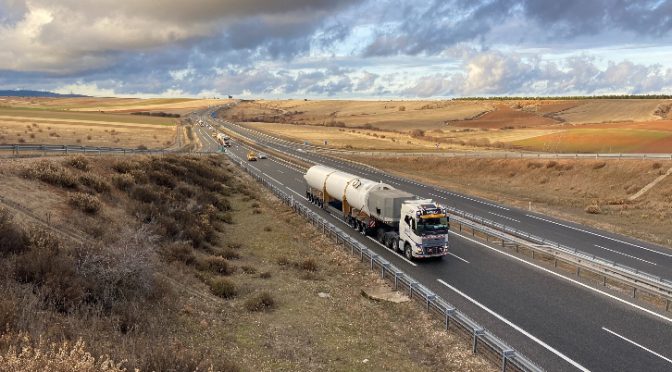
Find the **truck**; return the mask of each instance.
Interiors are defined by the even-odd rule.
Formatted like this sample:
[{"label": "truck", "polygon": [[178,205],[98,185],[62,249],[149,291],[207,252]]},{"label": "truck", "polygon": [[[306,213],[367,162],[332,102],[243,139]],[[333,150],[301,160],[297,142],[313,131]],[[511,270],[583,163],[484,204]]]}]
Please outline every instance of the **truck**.
[{"label": "truck", "polygon": [[247,160],[250,161],[257,161],[257,154],[253,151],[249,151],[247,154]]},{"label": "truck", "polygon": [[306,183],[306,196],[309,201],[337,216],[354,229],[376,240],[388,248],[401,253],[409,260],[421,258],[439,258],[449,254],[449,219],[446,209],[430,199],[422,199],[410,193],[402,191],[382,182],[377,182],[322,165],[316,165],[309,168],[304,176]]},{"label": "truck", "polygon": [[231,146],[230,141],[230,137],[222,133],[218,133],[216,136],[217,141],[223,146],[225,147],[229,147]]}]

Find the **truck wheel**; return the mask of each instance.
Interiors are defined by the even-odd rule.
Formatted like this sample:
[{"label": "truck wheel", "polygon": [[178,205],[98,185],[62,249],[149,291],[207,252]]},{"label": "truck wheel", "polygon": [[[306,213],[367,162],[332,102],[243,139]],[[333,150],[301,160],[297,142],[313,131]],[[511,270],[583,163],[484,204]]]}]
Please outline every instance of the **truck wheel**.
[{"label": "truck wheel", "polygon": [[377,236],[377,240],[381,243],[385,245],[386,240],[385,237],[385,233],[384,229],[380,228],[376,231]]},{"label": "truck wheel", "polygon": [[412,252],[411,247],[409,243],[405,243],[404,248],[404,253],[407,259],[412,261],[414,258],[412,254]]}]

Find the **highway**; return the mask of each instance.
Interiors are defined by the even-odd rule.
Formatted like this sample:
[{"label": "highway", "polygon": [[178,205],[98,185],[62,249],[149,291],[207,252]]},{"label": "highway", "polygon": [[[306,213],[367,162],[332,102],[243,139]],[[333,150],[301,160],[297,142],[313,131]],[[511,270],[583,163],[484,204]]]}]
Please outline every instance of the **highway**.
[{"label": "highway", "polygon": [[[362,235],[353,232],[352,236],[449,301],[482,325],[549,371],[581,370],[604,371],[638,370],[653,371],[672,371],[672,320],[669,314],[664,315],[648,310],[633,302],[598,290],[516,257],[484,243],[459,234],[451,235],[451,254],[441,261],[411,262]],[[202,115],[203,120],[216,126],[220,124],[255,140],[258,144],[295,155],[311,162],[329,165],[376,180],[382,180],[402,189],[424,197],[430,197],[479,215],[500,214],[501,222],[512,223],[503,217],[527,222],[536,235],[547,234],[568,245],[576,243],[586,247],[586,238],[620,252],[624,250],[657,264],[651,266],[669,274],[670,260],[660,248],[607,233],[598,232],[556,221],[570,227],[544,221],[538,216],[480,199],[453,193],[394,177],[366,168],[324,157],[305,148],[261,135],[213,118],[207,112]],[[249,164],[251,169],[295,196],[300,201],[336,223],[341,220],[310,204],[303,197],[305,186],[301,170],[272,158]],[[205,151],[216,151],[220,147],[204,128],[195,127]],[[229,151],[235,156],[243,158],[248,150],[242,143],[235,143]],[[614,259],[629,259],[614,252]],[[639,245],[651,250],[637,248],[632,245]]]}]

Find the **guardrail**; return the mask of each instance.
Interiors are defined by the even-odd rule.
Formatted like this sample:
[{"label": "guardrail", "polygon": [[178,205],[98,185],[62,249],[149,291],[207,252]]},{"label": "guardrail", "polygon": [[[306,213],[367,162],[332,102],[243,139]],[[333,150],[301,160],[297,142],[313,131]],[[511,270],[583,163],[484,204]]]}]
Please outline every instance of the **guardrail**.
[{"label": "guardrail", "polygon": [[329,238],[333,239],[335,243],[359,258],[361,262],[366,262],[370,269],[380,274],[381,278],[388,280],[396,290],[405,292],[410,298],[422,304],[430,314],[438,318],[444,325],[445,331],[452,331],[459,335],[470,338],[473,353],[479,353],[489,360],[500,366],[502,371],[542,371],[542,369],[520,353],[516,351],[483,327],[436,294],[361,243],[353,239],[348,233],[329,222],[324,218],[298,202],[293,197],[277,187],[267,180],[251,171],[244,161],[231,153],[227,153],[233,162],[239,166],[264,186],[271,190],[280,200],[292,208],[295,212],[304,217],[313,225],[319,229]]},{"label": "guardrail", "polygon": [[11,157],[29,156],[37,154],[47,155],[47,153],[54,154],[63,154],[67,155],[76,153],[91,154],[147,154],[151,155],[175,152],[175,150],[159,149],[134,149],[110,147],[77,146],[69,145],[43,145],[21,144],[11,144],[9,145],[0,145],[0,152],[11,152]]},{"label": "guardrail", "polygon": [[499,152],[495,151],[489,152],[406,152],[399,151],[397,152],[375,151],[360,151],[331,149],[318,146],[311,146],[317,150],[324,153],[335,153],[339,155],[372,156],[385,157],[383,156],[402,157],[434,157],[467,158],[526,159],[625,159],[642,160],[646,159],[653,160],[672,160],[672,154],[668,153],[605,153],[538,153],[516,152]]},{"label": "guardrail", "polygon": [[633,287],[633,297],[637,297],[637,288],[651,294],[657,296],[665,302],[665,310],[669,312],[672,302],[672,281],[584,252],[538,236],[462,211],[453,207],[446,207],[453,216],[458,216],[460,223],[466,223],[471,229],[512,243],[522,245],[534,251],[546,253],[579,267],[604,276],[619,281]]}]

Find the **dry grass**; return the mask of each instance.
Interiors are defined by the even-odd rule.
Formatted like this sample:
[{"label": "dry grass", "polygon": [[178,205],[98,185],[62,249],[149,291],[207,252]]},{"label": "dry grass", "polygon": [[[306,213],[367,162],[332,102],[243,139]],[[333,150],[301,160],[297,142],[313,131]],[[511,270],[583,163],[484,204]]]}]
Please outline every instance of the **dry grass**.
[{"label": "dry grass", "polygon": [[[16,359],[9,347],[20,345],[19,333],[24,332],[35,349],[46,354],[47,349],[34,340],[73,345],[81,338],[96,364],[112,359],[128,370],[207,370],[238,371],[240,366],[253,370],[381,369],[398,370],[486,370],[492,368],[482,358],[472,356],[466,343],[446,334],[413,304],[390,305],[372,302],[361,297],[358,288],[378,279],[310,228],[302,230],[299,237],[286,218],[294,213],[274,200],[258,197],[245,175],[231,173],[221,159],[180,157],[118,159],[90,156],[85,172],[69,161],[55,161],[50,165],[30,159],[4,164],[0,167],[2,194],[38,212],[49,208],[55,232],[28,229],[29,215],[0,214],[0,242],[7,248],[0,263],[0,323],[6,323],[6,338],[0,341],[0,355]],[[37,178],[25,178],[20,175],[36,167],[49,170],[48,174],[85,175],[125,181],[98,196],[103,207],[93,216],[73,211],[66,196],[72,189]],[[64,223],[86,238],[85,245],[53,235]],[[293,257],[284,269],[274,263],[281,257]],[[248,213],[253,204],[264,210],[262,216]],[[258,219],[273,221],[273,229],[265,230]],[[212,233],[216,239],[201,241],[192,238]],[[173,175],[173,184],[153,172]],[[329,292],[331,299],[319,298],[318,292]],[[86,189],[75,176],[77,189]],[[230,223],[217,222],[226,215]],[[397,353],[399,346],[410,353]],[[16,189],[32,191],[4,193]],[[95,238],[89,231],[100,230]],[[34,205],[33,199],[46,200]]]}]

